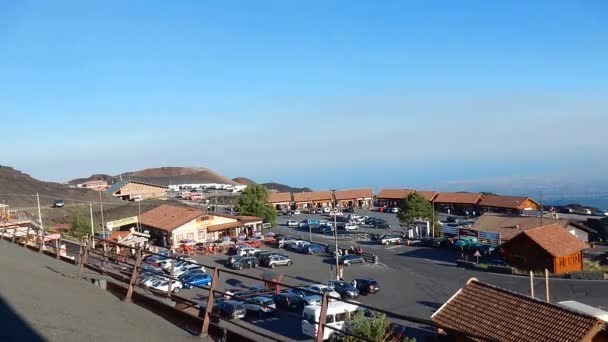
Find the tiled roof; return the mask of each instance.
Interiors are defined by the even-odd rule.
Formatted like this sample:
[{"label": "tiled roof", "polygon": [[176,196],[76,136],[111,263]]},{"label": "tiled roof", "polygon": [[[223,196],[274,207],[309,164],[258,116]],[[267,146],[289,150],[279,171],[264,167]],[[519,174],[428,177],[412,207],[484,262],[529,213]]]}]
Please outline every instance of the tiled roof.
[{"label": "tiled roof", "polygon": [[235,228],[243,227],[243,223],[241,222],[228,222],[228,223],[213,225],[207,227],[207,232],[213,232],[225,230]]},{"label": "tiled roof", "polygon": [[559,257],[566,256],[585,249],[589,247],[586,243],[572,235],[559,224],[553,224],[544,226],[524,231],[523,233],[554,257]]},{"label": "tiled roof", "polygon": [[[532,216],[518,216],[502,214],[486,213],[479,217],[475,223],[470,228],[474,230],[488,232],[497,232],[501,234],[501,239],[505,241],[510,239],[522,232],[531,229],[536,228],[540,226],[540,218]],[[569,221],[567,220],[548,218],[544,217],[543,220],[543,224],[559,224],[563,231],[569,225]]]},{"label": "tiled roof", "polygon": [[140,217],[141,224],[147,226],[167,231],[171,231],[199,217],[206,215],[205,211],[189,207],[169,205],[161,205],[144,213]]},{"label": "tiled roof", "polygon": [[475,340],[543,342],[552,341],[580,341],[589,334],[595,334],[600,327],[600,321],[595,318],[536,299],[487,284],[479,282],[473,278],[464,288],[460,290],[431,317],[433,322],[443,329],[449,332],[475,336]]},{"label": "tiled roof", "polygon": [[244,223],[261,222],[263,219],[261,217],[251,216],[236,216],[236,219],[240,222]]},{"label": "tiled roof", "polygon": [[346,200],[350,199],[369,198],[373,198],[373,194],[372,189],[364,188],[366,189],[356,189],[344,190],[336,191],[335,194],[336,200]]},{"label": "tiled roof", "polygon": [[481,199],[482,195],[479,193],[469,193],[447,192],[439,192],[434,201],[436,203],[462,204],[476,205]]},{"label": "tiled roof", "polygon": [[307,192],[293,193],[294,202],[304,202],[315,201],[332,200],[332,193],[329,191],[319,191],[317,192]]},{"label": "tiled roof", "polygon": [[114,233],[113,231],[109,237],[109,240],[113,240],[117,241],[125,239],[125,238],[131,234],[131,231],[115,231]]},{"label": "tiled roof", "polygon": [[538,205],[540,205],[537,202],[527,197],[503,196],[495,195],[485,195],[479,204],[482,206],[503,208],[516,209],[526,209],[522,207],[525,201],[529,200]]},{"label": "tiled roof", "polygon": [[408,189],[382,189],[377,196],[380,199],[404,199],[409,195],[414,192],[414,190]]},{"label": "tiled roof", "polygon": [[290,202],[292,201],[291,197],[291,193],[287,192],[281,192],[279,193],[270,193],[268,197],[268,201],[271,203],[275,203]]},{"label": "tiled roof", "polygon": [[437,195],[438,193],[434,191],[415,191],[427,200],[429,201],[433,201]]},{"label": "tiled roof", "polygon": [[166,189],[168,189],[168,187],[161,185],[155,184],[136,181],[126,180],[122,180],[124,181],[119,181],[115,183],[105,191],[109,193],[113,194],[126,185],[130,183],[145,185],[155,187]]}]

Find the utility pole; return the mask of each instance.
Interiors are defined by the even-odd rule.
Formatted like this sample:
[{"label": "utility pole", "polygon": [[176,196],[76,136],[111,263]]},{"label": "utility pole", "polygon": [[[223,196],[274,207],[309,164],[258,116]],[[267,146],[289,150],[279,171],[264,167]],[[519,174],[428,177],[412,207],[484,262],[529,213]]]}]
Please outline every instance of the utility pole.
[{"label": "utility pole", "polygon": [[340,279],[339,264],[339,251],[338,247],[337,230],[337,205],[335,193],[336,189],[332,189],[331,191],[334,204],[334,228],[335,249],[336,271],[336,279],[338,280]]},{"label": "utility pole", "polygon": [[41,216],[41,211],[39,198],[39,194],[37,192],[36,194],[38,211],[39,226],[40,224],[41,239],[39,247],[39,253],[41,253],[43,251],[44,247],[44,229]]},{"label": "utility pole", "polygon": [[93,238],[94,236],[94,224],[93,217],[92,202],[90,202],[90,212],[91,230],[91,239],[93,247],[93,248],[95,247],[95,243]]},{"label": "utility pole", "polygon": [[140,217],[141,215],[141,201],[138,201],[138,225],[137,223],[138,228],[137,231],[141,233]]},{"label": "utility pole", "polygon": [[529,271],[530,279],[530,293],[532,298],[535,298],[534,289],[534,274],[532,270]]},{"label": "utility pole", "polygon": [[434,234],[435,228],[435,204],[434,199],[431,201],[432,205],[432,237],[435,238],[435,232]]},{"label": "utility pole", "polygon": [[545,268],[545,278],[546,296],[546,302],[549,303],[550,303],[549,283],[549,272],[547,268]]},{"label": "utility pole", "polygon": [[544,214],[543,205],[543,193],[541,189],[540,192],[540,225],[542,228],[543,224],[543,218]]},{"label": "utility pole", "polygon": [[103,208],[102,193],[103,192],[99,191],[100,204],[101,216],[101,223],[104,234],[104,238],[108,238],[105,235],[105,228],[104,215]]}]

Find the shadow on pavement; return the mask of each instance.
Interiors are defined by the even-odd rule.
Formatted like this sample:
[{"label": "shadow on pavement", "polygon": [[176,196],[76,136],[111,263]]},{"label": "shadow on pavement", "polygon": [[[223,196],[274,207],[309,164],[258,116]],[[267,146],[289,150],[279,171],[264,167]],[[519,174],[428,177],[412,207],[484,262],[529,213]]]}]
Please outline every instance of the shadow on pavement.
[{"label": "shadow on pavement", "polygon": [[441,303],[426,301],[418,301],[417,303],[431,308],[436,310],[440,308],[442,304]]},{"label": "shadow on pavement", "polygon": [[24,320],[16,313],[4,299],[0,297],[0,340],[5,341],[45,341],[45,339],[41,336]]},{"label": "shadow on pavement", "polygon": [[458,258],[458,253],[454,250],[449,249],[445,248],[433,248],[417,247],[414,249],[410,249],[397,255],[401,256],[433,260],[438,261],[446,262],[455,263]]}]

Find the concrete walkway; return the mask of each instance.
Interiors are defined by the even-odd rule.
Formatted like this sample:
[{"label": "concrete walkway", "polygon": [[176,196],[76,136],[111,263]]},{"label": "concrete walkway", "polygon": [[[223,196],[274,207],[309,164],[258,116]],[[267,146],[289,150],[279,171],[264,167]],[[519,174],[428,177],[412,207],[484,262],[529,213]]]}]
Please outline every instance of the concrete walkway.
[{"label": "concrete walkway", "polygon": [[7,241],[0,241],[0,341],[170,341],[175,342],[200,340],[150,312],[133,304],[124,303],[109,293],[76,277],[77,267],[11,244]]}]

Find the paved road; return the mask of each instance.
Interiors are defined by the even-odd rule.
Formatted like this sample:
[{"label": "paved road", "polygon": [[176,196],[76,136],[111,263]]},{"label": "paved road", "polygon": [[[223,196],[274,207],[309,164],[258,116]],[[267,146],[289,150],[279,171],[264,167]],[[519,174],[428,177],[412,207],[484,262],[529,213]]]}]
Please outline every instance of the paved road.
[{"label": "paved road", "polygon": [[195,338],[154,314],[137,306],[123,303],[109,293],[75,278],[75,267],[47,256],[23,249],[6,241],[0,241],[0,327],[0,341],[134,341],[138,340],[153,341],[191,341]]}]

